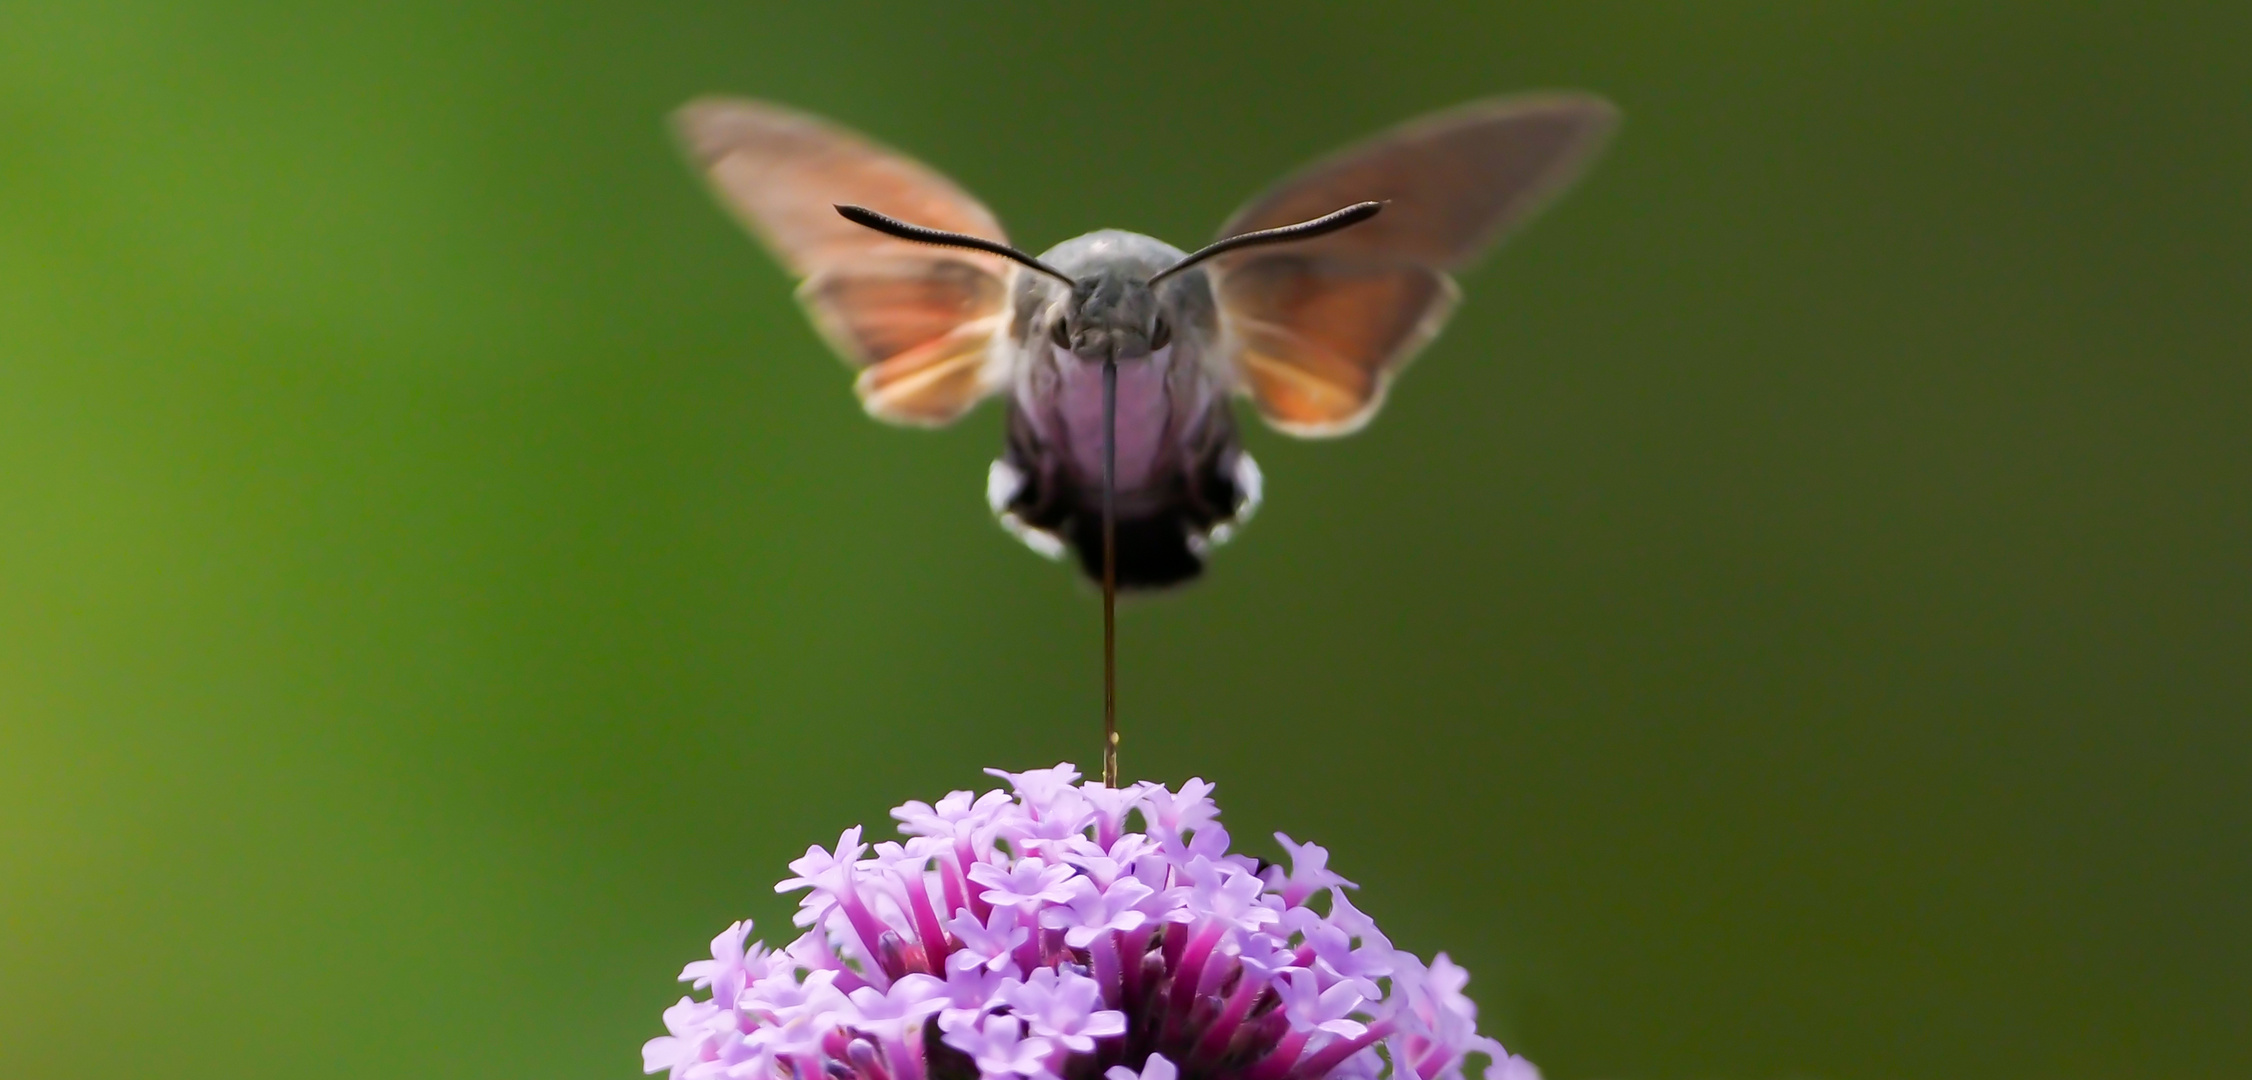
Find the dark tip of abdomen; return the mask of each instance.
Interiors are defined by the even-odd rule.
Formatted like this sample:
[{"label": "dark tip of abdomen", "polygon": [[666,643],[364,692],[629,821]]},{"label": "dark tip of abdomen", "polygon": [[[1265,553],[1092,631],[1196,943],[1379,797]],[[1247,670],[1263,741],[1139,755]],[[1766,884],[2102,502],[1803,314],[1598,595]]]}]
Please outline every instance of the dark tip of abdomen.
[{"label": "dark tip of abdomen", "polygon": [[[1199,577],[1204,569],[1203,559],[1192,545],[1191,534],[1184,519],[1176,515],[1130,519],[1117,521],[1117,583],[1122,590],[1150,590],[1178,586]],[[1075,517],[1070,541],[1084,572],[1097,583],[1102,579],[1103,551],[1100,516],[1089,514]]]}]

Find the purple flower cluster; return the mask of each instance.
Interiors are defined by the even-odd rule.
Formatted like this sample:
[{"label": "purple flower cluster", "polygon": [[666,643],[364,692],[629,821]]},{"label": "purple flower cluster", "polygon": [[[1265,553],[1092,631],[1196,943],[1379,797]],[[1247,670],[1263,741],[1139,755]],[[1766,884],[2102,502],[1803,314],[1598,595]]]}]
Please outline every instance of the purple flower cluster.
[{"label": "purple flower cluster", "polygon": [[[1538,1080],[1531,1066],[1475,1032],[1475,1007],[1461,992],[1468,975],[1440,953],[1429,966],[1391,944],[1341,891],[1352,884],[1326,868],[1326,849],[1277,836],[1291,859],[1289,871],[1231,852],[1207,783],[1191,779],[1177,792],[1152,782],[1116,789],[1086,783],[1070,764],[1010,775],[1014,793],[955,791],[934,805],[913,801],[892,811],[908,841],[863,844],[858,826],[843,833],[834,851],[811,847],[776,891],[809,890],[795,919],[808,932],[779,952],[744,943],[751,924],[736,923],[712,942],[712,959],[688,964],[680,977],[711,997],[684,997],[663,1015],[669,1032],[644,1046],[646,1072],[670,1071],[670,1080],[1191,1080],[1459,1080],[1467,1054],[1489,1057],[1488,1080]],[[1138,815],[1144,831],[1127,831],[1129,815]]]}]

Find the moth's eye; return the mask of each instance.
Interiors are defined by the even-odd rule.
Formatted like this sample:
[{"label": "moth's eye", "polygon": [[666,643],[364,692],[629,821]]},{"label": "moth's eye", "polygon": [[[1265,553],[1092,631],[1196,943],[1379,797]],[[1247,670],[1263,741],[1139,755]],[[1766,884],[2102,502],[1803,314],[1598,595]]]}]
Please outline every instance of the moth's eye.
[{"label": "moth's eye", "polygon": [[1056,346],[1067,349],[1072,345],[1066,319],[1058,318],[1052,326],[1051,339]]},{"label": "moth's eye", "polygon": [[1150,346],[1153,351],[1165,348],[1170,343],[1171,337],[1169,325],[1164,319],[1160,318],[1155,321],[1150,338]]}]

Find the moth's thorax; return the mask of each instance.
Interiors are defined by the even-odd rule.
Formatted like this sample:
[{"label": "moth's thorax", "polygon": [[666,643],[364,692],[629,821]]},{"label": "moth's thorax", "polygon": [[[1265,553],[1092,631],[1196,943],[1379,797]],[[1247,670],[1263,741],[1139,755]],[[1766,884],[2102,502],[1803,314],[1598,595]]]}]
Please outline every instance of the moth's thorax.
[{"label": "moth's thorax", "polygon": [[1124,230],[1105,229],[1090,232],[1055,245],[1040,255],[1041,260],[1077,279],[1108,271],[1131,273],[1144,280],[1180,260],[1186,254],[1182,250],[1153,237]]},{"label": "moth's thorax", "polygon": [[[1118,365],[1116,401],[1116,480],[1121,491],[1135,491],[1149,486],[1153,476],[1169,458],[1169,443],[1175,428],[1175,397],[1172,384],[1174,356],[1171,346]],[[1075,472],[1082,476],[1099,477],[1102,469],[1102,365],[1055,349],[1057,392],[1053,403],[1057,440]]]},{"label": "moth's thorax", "polygon": [[1210,372],[1217,322],[1208,278],[1194,270],[1151,290],[1146,279],[1182,258],[1180,250],[1148,236],[1107,229],[1067,241],[1042,254],[1042,259],[1076,279],[1072,287],[1035,275],[1020,275],[1012,334],[1021,357],[1013,390],[1020,411],[1054,465],[1091,484],[1102,475],[1103,369],[1106,359],[1117,364],[1115,477],[1122,500],[1131,504],[1140,493],[1166,491],[1185,458],[1184,444],[1195,441],[1210,410],[1222,399],[1225,385]]}]

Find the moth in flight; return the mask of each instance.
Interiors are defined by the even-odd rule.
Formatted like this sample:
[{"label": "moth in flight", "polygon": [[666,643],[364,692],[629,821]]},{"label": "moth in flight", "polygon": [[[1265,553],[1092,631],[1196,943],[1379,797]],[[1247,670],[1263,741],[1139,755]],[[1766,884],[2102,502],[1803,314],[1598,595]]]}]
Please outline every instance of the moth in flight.
[{"label": "moth in flight", "polygon": [[893,424],[946,425],[991,395],[1007,398],[1006,447],[988,471],[987,498],[1004,527],[1051,558],[1072,551],[1089,574],[1121,588],[1159,588],[1198,576],[1209,550],[1249,519],[1261,499],[1261,472],[1241,445],[1228,398],[1245,395],[1269,426],[1296,437],[1332,437],[1357,430],[1379,410],[1388,382],[1442,327],[1459,295],[1449,273],[1473,261],[1571,182],[1606,140],[1617,114],[1605,100],[1578,93],[1483,99],[1414,120],[1308,166],[1242,206],[1219,230],[1220,240],[1192,254],[1149,236],[1108,228],[1065,241],[1034,257],[1014,248],[988,208],[932,168],[821,118],[771,103],[720,97],[694,101],[674,114],[677,134],[727,206],[801,282],[796,293],[819,331],[858,373],[855,387],[868,414]]}]

